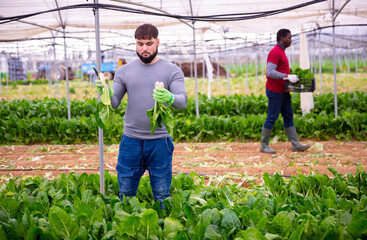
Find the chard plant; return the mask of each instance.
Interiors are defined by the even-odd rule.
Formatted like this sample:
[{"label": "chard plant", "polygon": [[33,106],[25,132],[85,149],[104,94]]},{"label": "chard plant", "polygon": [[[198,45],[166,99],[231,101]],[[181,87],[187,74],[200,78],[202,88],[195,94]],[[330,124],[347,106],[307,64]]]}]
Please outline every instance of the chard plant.
[{"label": "chard plant", "polygon": [[98,73],[98,71],[94,68],[93,68],[96,74],[101,82],[103,86],[103,92],[100,98],[101,101],[97,103],[97,108],[95,112],[95,118],[98,125],[98,126],[104,130],[111,128],[114,124],[116,120],[115,111],[112,107],[111,100],[110,92],[109,90],[108,83],[103,73]]},{"label": "chard plant", "polygon": [[137,195],[121,202],[118,196],[118,181],[116,175],[105,171],[105,195],[99,192],[99,174],[75,173],[63,174],[52,180],[41,177],[11,179],[6,183],[0,184],[0,239],[163,239],[167,240],[190,239],[227,239],[231,240],[256,239],[367,239],[367,174],[360,165],[355,173],[343,176],[331,167],[329,171],[334,175],[331,179],[325,174],[291,176],[286,179],[277,173],[271,175],[267,173],[263,174],[264,184],[248,188],[239,187],[237,183],[224,183],[222,177],[217,184],[210,179],[211,185],[204,177],[193,173],[188,174],[178,173],[173,178],[169,197],[163,201],[165,208],[161,209],[159,202],[155,202],[151,190],[149,178],[144,176],[140,181]]},{"label": "chard plant", "polygon": [[[146,113],[150,120],[151,131],[150,135],[154,134],[156,127],[162,128],[162,123],[164,124],[170,136],[171,135],[172,137],[174,125],[174,120],[171,109],[164,104],[165,103],[160,103],[156,101],[155,102],[155,106],[151,109],[146,112]],[[163,82],[156,82],[155,84],[155,88],[164,88]]]}]

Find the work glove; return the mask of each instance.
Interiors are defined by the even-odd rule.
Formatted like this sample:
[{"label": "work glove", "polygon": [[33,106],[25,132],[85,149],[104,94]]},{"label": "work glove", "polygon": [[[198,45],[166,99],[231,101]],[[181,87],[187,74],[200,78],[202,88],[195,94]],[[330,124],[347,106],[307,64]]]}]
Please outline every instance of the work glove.
[{"label": "work glove", "polygon": [[292,83],[295,83],[299,81],[299,77],[297,75],[293,75],[289,74],[291,75],[286,75],[288,76],[284,78],[284,80],[288,80]]},{"label": "work glove", "polygon": [[[99,79],[97,82],[96,80],[97,93],[100,95],[102,95],[103,91],[103,85],[101,81]],[[111,98],[114,94],[114,91],[111,86],[107,83],[108,88],[109,90],[109,94]]]},{"label": "work glove", "polygon": [[155,88],[153,92],[153,99],[158,102],[163,103],[167,103],[168,105],[172,105],[174,101],[174,96],[171,92],[164,88]]}]

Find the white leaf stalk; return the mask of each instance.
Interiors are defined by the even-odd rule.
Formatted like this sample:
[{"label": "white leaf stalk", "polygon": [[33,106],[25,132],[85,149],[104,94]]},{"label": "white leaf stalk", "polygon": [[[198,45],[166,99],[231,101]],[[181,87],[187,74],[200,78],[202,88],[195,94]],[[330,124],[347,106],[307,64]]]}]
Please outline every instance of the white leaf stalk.
[{"label": "white leaf stalk", "polygon": [[103,72],[99,73],[99,78],[103,86],[103,94],[102,92],[101,99],[102,103],[106,105],[110,105],[111,104],[111,100],[109,94],[109,89],[107,83],[107,82],[103,73],[101,73]]},{"label": "white leaf stalk", "polygon": [[[164,83],[162,82],[156,81],[155,84],[155,89],[162,88],[164,88]],[[157,103],[157,101],[155,101],[154,110],[154,115],[156,113]]]}]

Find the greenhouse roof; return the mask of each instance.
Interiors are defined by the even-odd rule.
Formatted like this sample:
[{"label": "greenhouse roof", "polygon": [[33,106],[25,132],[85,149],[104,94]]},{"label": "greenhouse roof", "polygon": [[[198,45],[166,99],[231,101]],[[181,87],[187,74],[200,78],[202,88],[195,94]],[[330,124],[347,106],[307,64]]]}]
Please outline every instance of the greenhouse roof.
[{"label": "greenhouse roof", "polygon": [[65,38],[80,41],[95,41],[95,24],[94,7],[99,7],[100,34],[102,43],[112,46],[120,46],[133,49],[134,43],[131,39],[135,28],[144,23],[152,23],[160,29],[160,38],[168,39],[171,43],[176,41],[184,45],[180,47],[190,46],[193,36],[192,26],[194,22],[197,39],[205,39],[210,41],[223,40],[223,35],[228,39],[251,42],[259,42],[261,38],[269,40],[281,28],[288,28],[294,33],[324,28],[332,26],[333,12],[333,4],[336,17],[335,26],[350,25],[367,25],[367,1],[363,0],[295,0],[291,1],[275,0],[147,0],[134,1],[124,0],[98,0],[98,5],[94,5],[93,1],[83,0],[15,0],[0,2],[1,15],[0,28],[0,42],[9,42],[42,39],[63,38],[63,33],[65,29]]}]

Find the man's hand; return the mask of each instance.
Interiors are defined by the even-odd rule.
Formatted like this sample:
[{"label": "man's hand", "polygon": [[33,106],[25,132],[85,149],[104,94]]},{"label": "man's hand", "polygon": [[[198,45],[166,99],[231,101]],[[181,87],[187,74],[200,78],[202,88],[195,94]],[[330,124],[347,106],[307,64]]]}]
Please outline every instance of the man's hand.
[{"label": "man's hand", "polygon": [[[96,81],[97,93],[100,95],[102,95],[103,91],[103,85],[100,80],[98,80]],[[111,98],[114,94],[114,92],[111,86],[107,83],[108,88],[109,90],[109,94]]]},{"label": "man's hand", "polygon": [[288,76],[284,78],[284,80],[288,80],[293,83],[295,83],[299,81],[299,77],[296,75],[286,75]]},{"label": "man's hand", "polygon": [[166,103],[170,105],[172,105],[174,101],[174,96],[171,92],[164,88],[155,88],[153,92],[153,97],[155,101],[162,103]]}]

